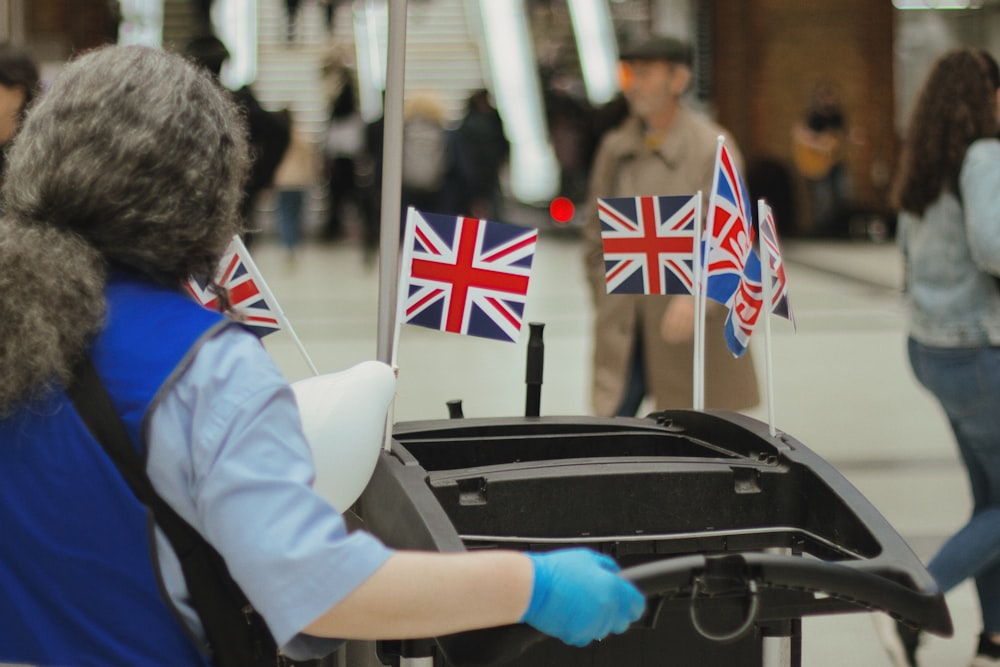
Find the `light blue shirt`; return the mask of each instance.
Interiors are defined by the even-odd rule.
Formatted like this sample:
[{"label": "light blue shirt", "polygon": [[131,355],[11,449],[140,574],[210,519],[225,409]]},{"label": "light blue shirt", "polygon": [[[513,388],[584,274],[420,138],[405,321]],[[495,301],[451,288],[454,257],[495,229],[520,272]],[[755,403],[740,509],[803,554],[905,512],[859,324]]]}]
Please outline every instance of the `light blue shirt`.
[{"label": "light blue shirt", "polygon": [[906,212],[900,214],[899,238],[906,260],[906,281],[909,304],[909,333],[916,340],[927,345],[946,347],[963,347],[983,345],[1000,345],[1000,293],[994,276],[1000,276],[1000,140],[982,139],[973,143],[967,151],[959,177],[961,201],[951,193],[944,193],[928,207],[920,219]]},{"label": "light blue shirt", "polygon": [[[189,368],[152,407],[145,432],[148,445],[147,471],[157,493],[223,555],[231,574],[266,621],[279,646],[293,659],[315,657],[332,651],[338,642],[299,634],[303,628],[349,594],[385,562],[392,552],[367,532],[348,533],[342,516],[311,488],[315,471],[292,390],[254,335],[232,327],[202,344]],[[203,637],[197,615],[187,602],[187,592],[180,566],[166,538],[158,530],[157,544],[165,587],[192,629]]]}]

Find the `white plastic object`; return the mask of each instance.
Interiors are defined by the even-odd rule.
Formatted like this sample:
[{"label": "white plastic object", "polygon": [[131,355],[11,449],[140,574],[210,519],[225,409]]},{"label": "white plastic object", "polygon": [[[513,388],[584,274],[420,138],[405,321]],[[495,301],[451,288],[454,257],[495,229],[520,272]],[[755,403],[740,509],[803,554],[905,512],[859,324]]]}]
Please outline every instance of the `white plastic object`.
[{"label": "white plastic object", "polygon": [[389,365],[375,361],[366,361],[340,372],[320,375],[293,382],[292,386],[299,408],[305,435],[312,449],[316,471],[315,490],[341,512],[349,508],[361,494],[371,477],[383,445],[388,409],[395,391],[396,377]]}]

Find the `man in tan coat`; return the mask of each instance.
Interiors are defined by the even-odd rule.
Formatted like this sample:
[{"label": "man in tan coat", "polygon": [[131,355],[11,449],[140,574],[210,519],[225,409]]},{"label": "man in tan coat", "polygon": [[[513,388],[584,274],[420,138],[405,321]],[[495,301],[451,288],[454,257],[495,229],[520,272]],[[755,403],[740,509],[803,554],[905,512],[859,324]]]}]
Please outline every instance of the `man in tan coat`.
[{"label": "man in tan coat", "polygon": [[[601,143],[592,170],[589,199],[594,205],[584,229],[586,271],[594,299],[595,315],[592,400],[594,412],[600,416],[635,415],[646,395],[653,399],[656,409],[692,407],[693,400],[693,353],[694,307],[692,296],[607,295],[600,227],[596,209],[596,198],[651,195],[689,195],[702,191],[705,212],[711,188],[718,135],[726,135],[726,145],[739,161],[740,157],[728,132],[681,102],[692,76],[690,46],[673,38],[654,37],[623,55],[623,89],[631,114],[620,126],[609,132]],[[726,348],[723,331],[727,310],[709,299],[706,311],[705,338],[705,408],[740,410],[755,406],[759,402],[758,387],[750,352],[737,359]]]}]

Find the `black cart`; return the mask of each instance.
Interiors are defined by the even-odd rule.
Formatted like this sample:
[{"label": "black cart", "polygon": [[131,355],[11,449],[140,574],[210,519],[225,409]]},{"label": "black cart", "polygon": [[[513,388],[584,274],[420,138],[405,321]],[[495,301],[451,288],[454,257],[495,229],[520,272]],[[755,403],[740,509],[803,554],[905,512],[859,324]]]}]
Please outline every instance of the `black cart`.
[{"label": "black cart", "polygon": [[[583,545],[613,556],[648,598],[648,613],[626,633],[582,648],[571,648],[521,625],[413,641],[350,642],[338,655],[340,666],[458,667],[509,664],[521,667],[643,667],[666,664],[675,667],[793,667],[801,664],[801,619],[806,616],[880,610],[937,635],[951,635],[951,620],[942,594],[910,548],[868,501],[830,465],[785,433],[772,436],[764,424],[737,414],[679,410],[637,419],[538,416],[541,375],[541,326],[534,327],[528,351],[526,416],[467,420],[455,405],[450,419],[395,424],[390,451],[383,451],[369,486],[347,514],[348,522],[375,534],[392,547],[446,552],[501,548],[537,551]],[[401,182],[402,130],[407,0],[389,0],[381,229],[378,359],[393,363]]]},{"label": "black cart", "polygon": [[881,610],[939,636],[951,634],[951,620],[941,592],[912,551],[881,515],[843,476],[800,442],[781,432],[772,438],[765,424],[735,413],[676,410],[640,418],[533,417],[431,420],[396,424],[391,451],[383,453],[370,483],[349,517],[393,547],[447,552],[499,548],[537,551],[583,545],[614,557],[649,599],[647,614],[626,633],[583,648],[571,648],[521,625],[419,641],[379,642],[375,649],[382,664],[452,666],[511,664],[523,667],[685,665],[747,666],[800,665],[802,616]]}]

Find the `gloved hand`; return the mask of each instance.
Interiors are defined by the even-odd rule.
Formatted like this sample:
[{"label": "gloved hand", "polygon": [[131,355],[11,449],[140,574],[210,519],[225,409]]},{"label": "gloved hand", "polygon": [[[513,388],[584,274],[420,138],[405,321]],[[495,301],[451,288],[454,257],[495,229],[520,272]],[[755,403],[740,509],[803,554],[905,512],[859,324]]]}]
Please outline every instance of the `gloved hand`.
[{"label": "gloved hand", "polygon": [[584,548],[576,548],[544,553],[526,553],[534,565],[534,581],[531,599],[527,610],[521,620],[544,633],[554,636],[571,645],[584,646],[611,633],[621,634],[641,616],[645,608],[645,598],[632,584],[618,575],[620,568],[612,558]]}]

